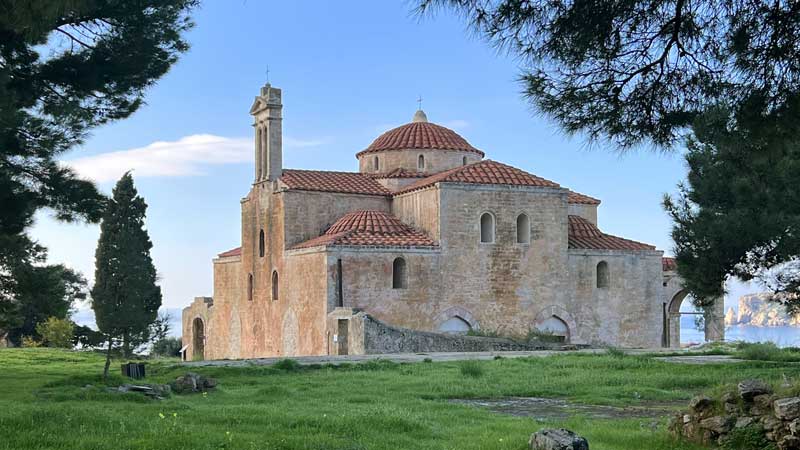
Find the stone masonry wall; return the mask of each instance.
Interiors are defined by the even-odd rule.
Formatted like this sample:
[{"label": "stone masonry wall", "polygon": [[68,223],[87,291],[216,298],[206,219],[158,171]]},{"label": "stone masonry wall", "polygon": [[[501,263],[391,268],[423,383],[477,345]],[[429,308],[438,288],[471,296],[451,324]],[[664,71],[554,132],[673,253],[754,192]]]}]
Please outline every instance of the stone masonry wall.
[{"label": "stone masonry wall", "polygon": [[435,241],[440,239],[439,219],[440,213],[440,195],[438,189],[433,188],[415,191],[394,197],[392,204],[392,214],[405,223],[417,229],[425,232],[429,237]]},{"label": "stone masonry wall", "polygon": [[[600,345],[606,344],[625,347],[658,347],[662,345],[663,323],[664,318],[661,291],[661,261],[662,251],[653,251],[569,250],[568,267],[570,275],[569,304],[575,320],[579,325],[580,339],[585,342]],[[597,288],[597,264],[604,260],[608,265],[610,280],[608,288]]]},{"label": "stone masonry wall", "polygon": [[597,215],[597,205],[579,204],[572,204],[572,203],[568,205],[568,215],[576,215],[581,217],[591,222],[596,226],[598,226]]},{"label": "stone masonry wall", "polygon": [[[440,309],[458,306],[468,311],[484,330],[498,331],[504,334],[524,334],[536,326],[540,312],[555,306],[563,309],[566,303],[567,261],[567,204],[565,191],[555,188],[519,188],[511,186],[491,186],[446,184],[440,188],[441,221],[440,225],[442,254],[440,270],[443,275],[441,282],[442,299]],[[487,212],[495,215],[495,243],[480,243],[480,216]],[[530,243],[516,243],[516,220],[521,212],[529,216]],[[567,308],[560,317],[570,325],[570,312]]]},{"label": "stone masonry wall", "polygon": [[545,344],[533,343],[520,343],[509,339],[428,332],[393,326],[376,319],[369,314],[348,308],[336,308],[328,317],[328,328],[334,332],[342,333],[338,325],[342,321],[347,329],[345,338],[342,334],[329,337],[330,354],[348,354],[352,355],[429,352],[463,352],[516,351],[533,350],[546,348]]},{"label": "stone masonry wall", "polygon": [[509,339],[459,335],[428,332],[396,327],[384,323],[365,314],[364,321],[364,350],[366,354],[410,353],[425,352],[476,352],[499,351],[516,351],[533,350],[541,348],[535,345],[518,343]]},{"label": "stone masonry wall", "polygon": [[[395,169],[400,168],[414,172],[418,172],[418,156],[423,155],[426,167],[421,172],[434,173],[464,165],[462,160],[467,157],[467,165],[482,160],[478,153],[452,150],[392,150],[365,154],[359,157],[359,172],[364,173],[389,172]],[[376,171],[373,164],[376,156],[380,167]]]},{"label": "stone masonry wall", "polygon": [[302,242],[319,236],[338,219],[350,212],[358,210],[375,210],[388,212],[391,210],[390,201],[388,197],[323,192],[303,191],[285,191],[280,194],[283,201],[285,215],[281,220],[286,224],[286,233],[283,240],[286,249]]},{"label": "stone masonry wall", "polygon": [[[330,274],[336,271],[337,260],[342,259],[342,277],[343,307],[362,309],[391,324],[417,329],[431,330],[436,328],[435,318],[442,310],[441,272],[439,268],[440,255],[438,250],[429,250],[365,248],[352,247],[329,250],[328,265]],[[392,288],[393,276],[393,260],[401,256],[406,262],[408,281],[407,289]],[[335,297],[335,283],[331,283],[329,293],[331,298]]]}]

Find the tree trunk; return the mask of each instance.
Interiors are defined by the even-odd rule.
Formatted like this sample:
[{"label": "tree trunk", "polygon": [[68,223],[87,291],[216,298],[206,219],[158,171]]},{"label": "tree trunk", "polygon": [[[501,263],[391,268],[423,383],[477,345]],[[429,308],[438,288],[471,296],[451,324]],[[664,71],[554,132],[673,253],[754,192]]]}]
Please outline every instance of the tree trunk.
[{"label": "tree trunk", "polygon": [[113,338],[109,334],[108,341],[108,345],[106,358],[103,375],[103,380],[107,382],[108,375],[111,359],[111,354]]},{"label": "tree trunk", "polygon": [[123,335],[123,341],[122,346],[123,354],[123,358],[130,358],[131,356],[130,341],[130,336],[128,332],[126,331]]}]

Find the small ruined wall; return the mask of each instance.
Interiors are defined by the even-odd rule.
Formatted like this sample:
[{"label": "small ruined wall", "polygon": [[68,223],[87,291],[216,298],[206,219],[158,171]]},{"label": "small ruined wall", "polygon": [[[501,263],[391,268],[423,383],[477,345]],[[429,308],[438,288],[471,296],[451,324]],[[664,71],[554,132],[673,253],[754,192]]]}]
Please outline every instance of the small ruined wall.
[{"label": "small ruined wall", "polygon": [[763,381],[750,379],[739,383],[735,392],[731,391],[725,392],[718,400],[702,395],[694,397],[689,404],[689,409],[679,413],[670,420],[668,427],[673,436],[703,445],[726,444],[743,429],[750,430],[751,440],[758,435],[765,441],[750,448],[776,448],[769,443],[776,443],[779,450],[791,450],[800,448],[800,397],[789,397],[775,395],[771,386]]},{"label": "small ruined wall", "polygon": [[540,349],[543,347],[530,344],[521,344],[508,339],[435,333],[395,327],[388,325],[363,313],[363,349],[366,354],[408,353],[425,352],[469,352],[492,351],[515,351]]}]

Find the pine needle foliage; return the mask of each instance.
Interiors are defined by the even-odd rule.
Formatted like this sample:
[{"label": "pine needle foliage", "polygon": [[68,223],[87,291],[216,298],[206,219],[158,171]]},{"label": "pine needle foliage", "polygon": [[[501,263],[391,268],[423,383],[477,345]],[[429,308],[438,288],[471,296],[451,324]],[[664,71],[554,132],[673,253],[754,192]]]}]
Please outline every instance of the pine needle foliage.
[{"label": "pine needle foliage", "polygon": [[92,303],[98,329],[108,337],[107,358],[103,376],[107,376],[113,344],[120,341],[125,345],[130,337],[144,333],[157,318],[157,313],[162,301],[161,288],[156,284],[157,275],[150,253],[152,243],[145,228],[146,202],[139,196],[130,173],[125,173],[113,190],[113,197],[108,203],[101,226],[101,231],[95,255],[95,283],[91,291]]}]

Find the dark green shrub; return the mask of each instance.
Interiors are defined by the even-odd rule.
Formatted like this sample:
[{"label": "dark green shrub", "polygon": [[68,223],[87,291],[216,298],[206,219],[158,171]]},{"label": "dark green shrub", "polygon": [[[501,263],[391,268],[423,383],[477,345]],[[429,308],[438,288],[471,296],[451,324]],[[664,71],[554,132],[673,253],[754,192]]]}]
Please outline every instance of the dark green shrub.
[{"label": "dark green shrub", "polygon": [[275,368],[281,370],[293,372],[294,371],[298,371],[300,368],[300,364],[295,360],[286,358],[278,361],[272,366]]},{"label": "dark green shrub", "polygon": [[182,342],[180,338],[174,337],[166,337],[155,342],[151,350],[151,355],[165,357],[174,357],[179,356],[179,353],[182,346]]},{"label": "dark green shrub", "polygon": [[752,425],[747,427],[739,428],[732,430],[727,439],[722,445],[722,448],[726,450],[777,450],[776,445],[766,439],[763,428],[759,425]]}]

